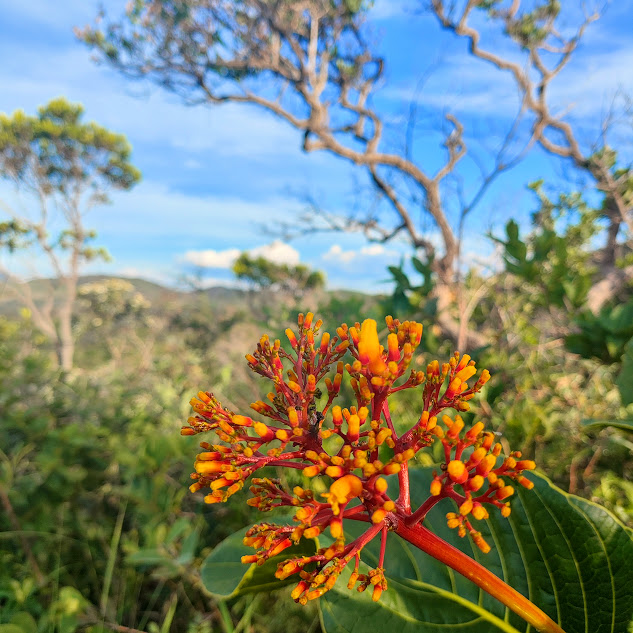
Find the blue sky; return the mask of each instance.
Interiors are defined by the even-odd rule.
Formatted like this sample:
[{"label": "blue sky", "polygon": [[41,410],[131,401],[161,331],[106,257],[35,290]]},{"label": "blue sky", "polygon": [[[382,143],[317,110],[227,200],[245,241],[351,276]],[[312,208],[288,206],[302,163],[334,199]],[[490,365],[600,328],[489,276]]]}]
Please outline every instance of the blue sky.
[{"label": "blue sky", "polygon": [[[98,231],[100,243],[108,247],[114,262],[95,264],[86,271],[139,276],[169,284],[203,264],[207,283],[227,283],[231,280],[230,263],[242,249],[292,263],[300,261],[326,272],[330,286],[385,291],[386,265],[396,264],[411,251],[406,242],[376,245],[355,234],[318,234],[283,243],[262,228],[277,221],[290,220],[304,209],[303,195],[309,195],[330,212],[345,213],[371,203],[373,194],[362,171],[337,158],[323,153],[302,154],[300,134],[278,119],[255,108],[236,105],[187,107],[159,88],[128,81],[90,59],[90,52],[73,37],[72,28],[93,22],[98,5],[90,0],[0,0],[0,113],[22,108],[28,113],[60,94],[85,106],[86,117],[126,135],[134,147],[133,160],[143,173],[143,181],[133,192],[114,194],[112,205],[91,211],[87,224]],[[481,141],[476,150],[495,143],[497,131],[511,120],[507,113],[518,105],[512,83],[497,71],[467,55],[464,43],[439,30],[433,18],[414,9],[421,4],[411,0],[377,0],[367,22],[373,39],[386,60],[386,73],[376,101],[388,124],[387,143],[399,148],[411,99],[417,99],[421,126],[416,135],[416,159],[433,170],[441,157],[440,137],[434,132],[446,111],[456,112],[465,123],[469,134]],[[603,18],[588,29],[584,44],[552,90],[552,104],[569,112],[586,142],[594,140],[603,114],[618,88],[633,96],[633,41],[630,36],[633,17],[633,0],[610,4]],[[501,177],[472,216],[466,232],[465,250],[476,261],[490,260],[492,247],[484,234],[490,229],[499,231],[508,218],[517,217],[525,226],[534,203],[525,183],[540,177],[568,186],[569,170],[558,160],[536,150],[517,168]],[[31,258],[29,267],[4,255],[3,264],[27,274],[48,274],[45,264],[36,271],[39,260]],[[29,199],[18,200],[6,184],[0,183],[0,200],[27,210]],[[125,3],[117,0],[104,3],[109,14],[119,16]],[[473,162],[462,164],[467,188],[476,171]],[[416,95],[416,83],[433,68],[423,91]],[[578,17],[569,15],[568,26]]]}]

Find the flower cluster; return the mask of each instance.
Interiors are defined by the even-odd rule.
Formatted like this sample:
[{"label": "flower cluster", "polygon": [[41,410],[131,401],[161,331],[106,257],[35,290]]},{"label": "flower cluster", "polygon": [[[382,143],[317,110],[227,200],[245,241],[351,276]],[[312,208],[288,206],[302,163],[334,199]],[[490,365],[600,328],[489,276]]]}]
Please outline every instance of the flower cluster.
[{"label": "flower cluster", "polygon": [[[424,372],[410,368],[414,354],[422,339],[422,324],[387,317],[387,346],[380,345],[376,322],[370,319],[350,327],[343,323],[332,337],[327,331],[319,335],[322,325],[311,313],[298,315],[298,331],[286,330],[289,349],[263,335],[253,354],[246,357],[252,371],[272,381],[272,391],[251,406],[260,419],[234,413],[222,406],[210,392],[201,392],[190,402],[195,413],[181,431],[185,436],[214,430],[221,444],[202,443],[203,452],[197,455],[191,490],[211,489],[204,498],[207,503],[222,502],[241,489],[252,474],[266,465],[301,470],[305,484],[288,491],[279,480],[263,477],[251,479],[249,504],[265,512],[283,506],[294,510],[294,525],[259,524],[250,529],[244,541],[257,552],[242,558],[243,562],[262,564],[304,538],[315,538],[328,530],[327,545],[318,549],[312,556],[290,557],[278,565],[276,576],[282,580],[296,574],[300,579],[291,596],[301,604],[320,596],[333,586],[342,570],[353,561],[354,569],[348,586],[363,591],[371,586],[375,601],[387,587],[383,566],[387,532],[420,527],[428,511],[442,498],[452,498],[459,511],[447,514],[448,526],[457,528],[460,536],[468,534],[484,553],[491,549],[470,521],[488,517],[486,506],[497,506],[504,517],[510,515],[509,497],[515,492],[508,480],[529,488],[532,484],[522,472],[535,466],[515,451],[501,460],[502,447],[479,421],[468,429],[459,413],[469,410],[469,402],[491,377],[486,369],[478,374],[473,360],[456,352],[448,363],[430,362]],[[432,481],[428,500],[414,510],[411,506],[407,466],[417,453],[435,442],[442,442],[445,462]],[[419,389],[422,412],[416,424],[398,437],[391,419],[388,397],[405,389]],[[360,553],[365,545],[380,534],[381,544],[378,566],[367,574],[359,574]],[[348,374],[356,402],[344,409],[337,403],[344,374]],[[366,521],[368,528],[362,535],[348,543],[344,530],[344,520]],[[330,482],[328,492],[318,494],[308,484],[318,475]],[[389,493],[387,477],[398,474],[398,496]],[[444,410],[455,410],[455,416],[441,415]]]}]

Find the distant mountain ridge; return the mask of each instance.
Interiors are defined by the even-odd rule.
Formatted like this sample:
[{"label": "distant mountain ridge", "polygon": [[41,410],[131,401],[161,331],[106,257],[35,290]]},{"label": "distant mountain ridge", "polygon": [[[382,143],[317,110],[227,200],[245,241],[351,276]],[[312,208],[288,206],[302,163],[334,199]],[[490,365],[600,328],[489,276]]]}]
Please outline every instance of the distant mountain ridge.
[{"label": "distant mountain ridge", "polygon": [[[111,275],[86,275],[79,278],[79,285],[114,279],[128,282],[154,306],[167,302],[181,302],[186,303],[192,296],[204,294],[214,301],[221,301],[225,303],[243,303],[248,292],[238,288],[218,286],[202,289],[196,289],[186,290],[169,287],[141,278],[134,278]],[[54,278],[33,279],[27,283],[37,304],[43,302],[50,297],[51,292],[55,293],[60,285],[60,281]],[[5,284],[0,284],[0,315],[15,316],[23,305]]]}]

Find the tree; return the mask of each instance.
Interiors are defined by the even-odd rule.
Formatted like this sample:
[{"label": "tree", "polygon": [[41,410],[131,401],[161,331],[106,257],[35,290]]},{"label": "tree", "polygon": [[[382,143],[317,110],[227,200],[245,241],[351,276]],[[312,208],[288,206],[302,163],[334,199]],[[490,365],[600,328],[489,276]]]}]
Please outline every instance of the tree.
[{"label": "tree", "polygon": [[[521,98],[522,107],[531,118],[531,138],[549,153],[571,161],[575,167],[590,176],[596,188],[604,197],[600,214],[607,222],[607,238],[602,252],[600,274],[597,280],[599,287],[589,296],[589,306],[595,314],[610,299],[616,296],[633,277],[633,265],[624,270],[616,265],[617,248],[619,237],[633,247],[633,172],[629,166],[618,165],[617,154],[609,144],[610,121],[608,116],[598,131],[596,140],[590,144],[581,143],[579,132],[565,114],[555,114],[548,97],[552,82],[568,63],[589,24],[599,18],[598,11],[587,15],[574,35],[568,38],[561,36],[557,22],[561,9],[560,0],[542,0],[522,10],[520,0],[512,0],[506,8],[504,0],[470,0],[460,3],[449,3],[444,0],[431,0],[432,10],[442,27],[469,41],[470,54],[512,75]],[[485,49],[481,44],[482,36],[480,29],[472,25],[477,9],[486,11],[489,24],[499,27],[514,46],[502,48],[490,41]]]},{"label": "tree", "polygon": [[[356,0],[138,0],[131,4],[124,20],[78,31],[78,35],[100,54],[101,59],[133,78],[147,77],[191,103],[221,104],[237,103],[257,105],[281,118],[302,133],[305,152],[324,150],[362,167],[381,199],[394,213],[392,222],[373,209],[361,218],[326,217],[311,225],[308,229],[361,230],[372,239],[383,242],[405,235],[424,261],[432,263],[440,327],[464,348],[465,320],[457,315],[469,303],[462,293],[460,255],[462,237],[467,218],[499,175],[516,165],[537,141],[552,153],[559,148],[547,142],[544,127],[554,127],[565,134],[565,124],[546,113],[530,134],[523,135],[522,116],[529,103],[522,103],[514,121],[509,124],[491,158],[482,165],[478,156],[469,154],[465,125],[452,113],[446,113],[440,160],[414,147],[415,107],[411,112],[401,148],[389,150],[385,136],[385,117],[373,101],[382,80],[385,63],[368,42],[364,20],[369,3]],[[481,168],[481,179],[466,194],[459,171],[468,156]],[[555,72],[547,74],[547,84],[567,62],[592,16],[573,38],[561,41],[561,57]],[[555,20],[554,2],[545,2],[545,19],[536,14],[537,26]],[[489,7],[494,20],[497,1],[469,0],[466,9]],[[474,332],[467,332],[470,346],[484,344],[485,340]],[[432,219],[429,232],[421,230],[422,218]],[[437,249],[430,232],[440,234],[441,246]],[[522,22],[516,26],[517,39],[527,27]],[[443,3],[439,1],[432,4],[440,18]],[[506,114],[507,106],[500,103],[500,114]],[[442,26],[451,27],[448,17]]]},{"label": "tree", "polygon": [[29,249],[38,249],[46,258],[56,279],[55,292],[49,292],[44,302],[36,301],[30,285],[4,265],[0,265],[0,272],[9,283],[9,287],[29,310],[35,325],[54,342],[59,367],[65,371],[73,368],[74,343],[72,320],[80,270],[85,263],[98,258],[108,258],[107,251],[90,244],[97,234],[85,227],[84,216],[91,208],[107,203],[109,191],[115,189],[128,190],[140,180],[140,173],[130,162],[131,148],[124,135],[114,133],[92,122],[82,123],[83,107],[58,98],[39,108],[37,116],[30,116],[19,110],[10,115],[0,114],[0,177],[12,182],[19,193],[29,194],[35,203],[31,214],[20,214],[4,203],[7,220],[0,222],[0,247],[12,254]]},{"label": "tree", "polygon": [[306,265],[300,264],[295,266],[286,264],[277,264],[263,257],[254,258],[243,252],[234,263],[232,269],[238,279],[247,281],[262,290],[267,289],[292,294],[297,297],[301,297],[306,291],[320,288],[325,285],[325,277],[321,271],[312,271]]}]

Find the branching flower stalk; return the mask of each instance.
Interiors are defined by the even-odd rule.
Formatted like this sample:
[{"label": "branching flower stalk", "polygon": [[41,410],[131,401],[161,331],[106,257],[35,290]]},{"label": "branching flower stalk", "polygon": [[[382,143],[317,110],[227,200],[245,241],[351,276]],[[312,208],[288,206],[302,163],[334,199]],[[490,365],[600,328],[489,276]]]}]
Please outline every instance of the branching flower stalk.
[{"label": "branching flower stalk", "polygon": [[[329,591],[346,565],[354,565],[348,586],[363,591],[371,587],[374,602],[387,587],[384,562],[387,534],[393,532],[474,582],[541,631],[562,633],[562,629],[534,604],[487,569],[428,530],[423,523],[428,512],[443,498],[453,499],[457,511],[446,514],[448,526],[467,536],[486,554],[491,548],[477,529],[477,522],[487,518],[489,508],[509,517],[514,486],[534,487],[523,473],[536,468],[533,461],[522,459],[518,451],[502,457],[502,447],[480,421],[467,429],[460,413],[469,410],[469,402],[491,377],[486,369],[477,374],[474,360],[457,352],[447,363],[430,362],[424,372],[409,368],[422,336],[422,324],[387,317],[387,346],[380,345],[376,322],[368,319],[351,327],[340,325],[334,337],[325,332],[315,339],[323,324],[310,313],[299,315],[297,332],[286,330],[289,349],[263,335],[253,354],[246,357],[251,369],[274,383],[266,401],[255,401],[250,407],[268,422],[229,411],[209,392],[201,392],[190,402],[195,413],[182,430],[183,436],[214,431],[221,443],[201,442],[202,452],[197,456],[191,492],[207,489],[206,503],[221,503],[243,488],[249,476],[267,465],[301,470],[307,481],[321,475],[331,481],[328,492],[319,495],[306,485],[286,490],[278,480],[267,477],[252,478],[248,504],[264,511],[286,507],[294,510],[294,526],[264,522],[251,527],[243,541],[257,552],[242,558],[242,562],[262,564],[304,538],[315,539],[328,529],[333,541],[310,556],[290,557],[277,566],[278,579],[299,576],[291,597],[303,604]],[[443,446],[444,462],[432,480],[427,501],[412,509],[408,471],[409,463],[419,451],[437,442]],[[389,396],[406,389],[418,389],[423,411],[413,427],[398,437],[390,415]],[[381,538],[378,566],[366,574],[359,572],[361,550],[374,538]],[[336,403],[346,373],[357,403],[344,409]],[[369,529],[349,543],[345,538],[344,521],[366,521]],[[391,498],[386,477],[398,474],[399,496]],[[378,449],[388,447],[389,459],[381,462]]]}]

